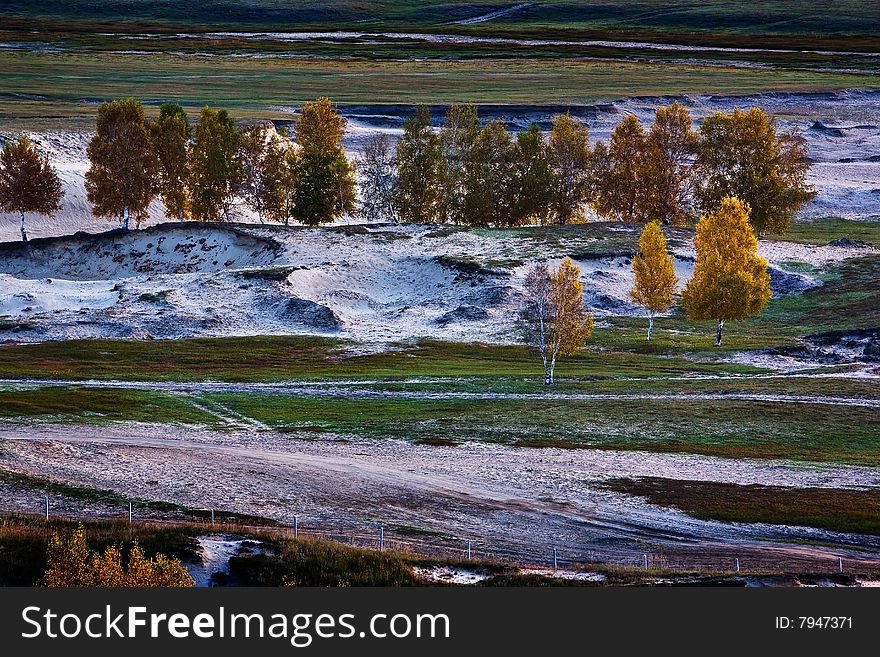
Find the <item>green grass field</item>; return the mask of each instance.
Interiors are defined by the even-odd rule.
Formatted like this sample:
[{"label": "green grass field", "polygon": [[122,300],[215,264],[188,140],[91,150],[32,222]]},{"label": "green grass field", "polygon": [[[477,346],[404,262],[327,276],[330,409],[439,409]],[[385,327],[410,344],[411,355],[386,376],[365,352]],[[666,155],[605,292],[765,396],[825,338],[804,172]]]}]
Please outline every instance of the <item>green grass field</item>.
[{"label": "green grass field", "polygon": [[[693,94],[749,94],[764,91],[824,91],[880,85],[877,59],[837,51],[880,51],[875,35],[880,25],[880,10],[871,2],[852,0],[828,9],[777,0],[762,4],[760,11],[724,0],[675,2],[607,0],[600,5],[545,1],[494,20],[467,24],[454,22],[515,4],[496,1],[469,3],[391,0],[369,4],[347,1],[283,3],[272,0],[153,3],[118,0],[105,3],[52,1],[43,3],[6,2],[0,12],[0,71],[0,119],[9,127],[54,127],[58,125],[88,125],[100,101],[133,95],[151,106],[174,100],[193,110],[207,104],[228,108],[244,119],[285,117],[277,108],[328,95],[340,103],[441,103],[460,102],[577,105],[624,97]],[[662,51],[637,45],[622,48],[603,45],[430,42],[420,39],[377,39],[340,36],[314,41],[282,41],[235,36],[169,38],[178,32],[197,33],[204,31],[365,31],[407,33],[449,33],[475,37],[664,42],[697,46],[761,47],[764,52]]]},{"label": "green grass field", "polygon": [[177,102],[194,111],[206,104],[231,109],[236,116],[280,118],[279,107],[293,105],[325,95],[342,104],[373,103],[413,104],[454,102],[577,105],[634,95],[746,94],[764,91],[820,91],[880,85],[880,75],[796,69],[767,70],[687,63],[638,62],[573,58],[549,61],[545,59],[384,60],[243,58],[232,55],[207,57],[154,54],[141,55],[94,52],[54,53],[0,51],[0,120],[32,119],[35,126],[56,119],[91,119],[100,101],[133,96],[152,106],[165,102]]}]

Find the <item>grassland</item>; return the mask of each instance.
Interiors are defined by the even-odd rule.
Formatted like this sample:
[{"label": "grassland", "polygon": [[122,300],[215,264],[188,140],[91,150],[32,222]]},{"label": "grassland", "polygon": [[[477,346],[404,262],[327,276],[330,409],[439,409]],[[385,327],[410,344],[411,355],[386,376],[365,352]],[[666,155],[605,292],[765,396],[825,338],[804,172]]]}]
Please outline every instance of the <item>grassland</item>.
[{"label": "grassland", "polygon": [[763,91],[817,91],[880,85],[879,76],[850,73],[799,69],[768,70],[688,63],[635,62],[576,58],[550,61],[537,58],[509,59],[427,60],[287,59],[278,57],[192,56],[152,53],[143,55],[96,52],[60,53],[0,51],[0,119],[91,118],[99,101],[133,95],[149,105],[174,101],[194,110],[205,105],[223,106],[242,116],[278,117],[278,107],[293,105],[320,96],[329,96],[339,103],[442,103],[459,102],[575,105],[632,95],[745,94]]},{"label": "grassland", "polygon": [[[337,392],[337,396],[248,392],[200,394],[194,397],[148,391],[59,388],[0,393],[4,414],[22,420],[100,423],[143,419],[142,406],[158,409],[153,421],[185,422],[194,416],[207,425],[224,429],[225,423],[186,404],[193,403],[252,419],[298,439],[337,435],[376,439],[403,438],[430,445],[454,445],[461,441],[489,441],[520,447],[631,449],[767,459],[777,458],[870,465],[880,464],[876,441],[880,426],[876,407],[753,398],[725,398],[722,389],[743,393],[735,381],[707,382],[697,394],[695,384],[680,386],[678,380],[662,384],[655,381],[646,386],[662,393],[639,392],[641,385],[625,386],[620,382],[571,384],[567,388],[600,395],[602,390],[615,387],[623,392],[609,398],[546,397],[529,393],[495,397],[490,393],[473,398],[457,396],[457,385],[448,383],[428,396],[391,390],[375,396],[360,396],[356,390]],[[872,395],[871,382],[792,380],[803,393],[821,387],[840,396]],[[773,394],[785,394],[789,381],[770,379],[763,386]],[[106,406],[122,409],[97,415],[93,409]],[[66,416],[55,412],[60,404],[72,408]],[[33,396],[46,400],[46,408],[39,407]],[[18,401],[23,397],[30,400],[24,408]],[[541,393],[538,383],[530,390]]]},{"label": "grassland", "polygon": [[824,488],[795,489],[775,486],[726,484],[718,482],[686,481],[652,477],[645,478],[608,480],[604,485],[613,490],[647,498],[650,503],[677,508],[696,518],[734,522],[779,524],[815,527],[832,531],[880,535],[880,490],[851,490]]},{"label": "grassland", "polygon": [[[341,103],[440,103],[459,102],[575,105],[636,95],[747,94],[764,91],[822,91],[880,85],[876,58],[852,53],[879,51],[875,37],[880,13],[870,1],[850,0],[832,10],[778,0],[763,4],[760,11],[724,0],[674,2],[608,0],[600,5],[539,1],[524,10],[491,21],[460,25],[454,21],[513,5],[506,2],[463,3],[390,1],[364,4],[350,1],[283,3],[267,0],[197,3],[143,3],[126,0],[103,2],[4,3],[0,32],[0,100],[0,117],[8,126],[50,127],[91,122],[98,101],[133,95],[151,106],[173,100],[192,110],[207,104],[230,108],[241,118],[284,118],[279,108],[326,95]],[[560,40],[570,43],[522,44],[511,42],[439,42],[416,38],[362,38],[343,34],[316,40],[286,41],[229,34],[206,37],[207,31],[363,31]],[[638,45],[621,46],[572,44],[570,40],[663,42],[710,48],[696,51],[657,50]],[[764,49],[760,52],[724,52],[710,50],[717,45]]]},{"label": "grassland", "polygon": [[510,0],[483,0],[479,3],[430,0],[379,0],[367,3],[350,0],[303,0],[294,4],[277,0],[210,0],[196,4],[180,2],[145,3],[135,0],[114,0],[98,3],[88,0],[48,0],[37,4],[16,0],[4,3],[4,14],[11,20],[36,22],[38,26],[62,25],[83,30],[98,27],[133,30],[174,30],[182,27],[210,29],[236,28],[290,30],[353,29],[451,31],[473,35],[494,34],[596,38],[613,34],[625,39],[662,39],[689,42],[719,41],[733,45],[758,43],[762,45],[840,43],[845,35],[852,47],[878,45],[870,40],[880,22],[880,11],[871,0],[846,0],[827,6],[781,0],[769,0],[757,7],[727,0],[635,0],[609,0],[589,4],[549,0],[535,0],[527,8],[490,21],[467,24],[454,23],[518,4]]},{"label": "grassland", "polygon": [[148,421],[162,423],[178,422],[192,424],[213,424],[216,418],[194,407],[181,398],[146,391],[102,390],[71,388],[62,391],[40,388],[13,392],[0,390],[0,418],[23,417],[36,417],[44,420],[89,422],[94,423],[118,420],[137,421]]}]

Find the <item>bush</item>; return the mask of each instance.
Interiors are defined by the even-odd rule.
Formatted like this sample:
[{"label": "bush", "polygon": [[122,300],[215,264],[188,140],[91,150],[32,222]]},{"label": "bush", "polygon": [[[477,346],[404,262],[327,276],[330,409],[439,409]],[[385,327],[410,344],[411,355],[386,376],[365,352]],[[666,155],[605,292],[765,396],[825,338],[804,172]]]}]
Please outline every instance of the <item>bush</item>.
[{"label": "bush", "polygon": [[148,560],[136,540],[130,550],[127,567],[123,565],[122,547],[118,545],[108,546],[102,554],[88,547],[84,526],[80,524],[66,539],[56,532],[48,543],[47,569],[40,583],[48,587],[193,587],[194,581],[178,559],[158,554]]}]

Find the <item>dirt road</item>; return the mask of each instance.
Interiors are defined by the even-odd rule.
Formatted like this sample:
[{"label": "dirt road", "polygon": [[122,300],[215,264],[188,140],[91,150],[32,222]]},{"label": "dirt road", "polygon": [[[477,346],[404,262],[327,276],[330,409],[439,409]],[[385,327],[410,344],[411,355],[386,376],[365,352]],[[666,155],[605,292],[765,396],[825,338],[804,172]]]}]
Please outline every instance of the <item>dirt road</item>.
[{"label": "dirt road", "polygon": [[[771,461],[734,460],[688,455],[590,450],[519,450],[494,444],[468,443],[453,447],[433,447],[402,441],[353,439],[315,440],[313,436],[280,434],[265,430],[217,431],[155,425],[7,425],[0,428],[0,467],[84,486],[113,490],[126,496],[257,515],[285,522],[297,513],[301,526],[343,537],[373,534],[381,523],[388,539],[412,540],[430,549],[456,551],[470,538],[476,554],[529,563],[547,563],[554,546],[563,561],[637,563],[648,553],[673,564],[725,568],[739,557],[744,568],[836,570],[838,556],[880,570],[880,538],[837,534],[814,529],[701,521],[600,487],[601,481],[614,477],[658,476],[744,484],[755,483],[803,487],[814,486],[855,487],[880,485],[880,469],[845,466],[811,467]],[[42,499],[42,492],[2,488],[5,507],[32,512]],[[53,509],[97,515],[120,512],[73,499],[53,499]]]}]

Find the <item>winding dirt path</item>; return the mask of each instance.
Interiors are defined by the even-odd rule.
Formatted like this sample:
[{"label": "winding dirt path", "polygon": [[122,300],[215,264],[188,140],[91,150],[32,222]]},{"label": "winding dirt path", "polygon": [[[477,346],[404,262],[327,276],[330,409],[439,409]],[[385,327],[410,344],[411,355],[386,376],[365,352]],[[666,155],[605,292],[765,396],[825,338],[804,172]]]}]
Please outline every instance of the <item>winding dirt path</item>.
[{"label": "winding dirt path", "polygon": [[[162,425],[112,425],[99,428],[81,425],[0,426],[0,467],[74,484],[113,490],[125,496],[168,501],[194,508],[212,508],[257,515],[285,522],[298,513],[302,527],[331,536],[372,535],[381,523],[387,538],[413,536],[398,528],[416,528],[426,551],[460,550],[465,540],[472,540],[476,553],[526,563],[545,563],[554,546],[564,560],[637,564],[647,552],[674,563],[727,568],[739,557],[744,567],[833,569],[839,556],[880,570],[880,537],[853,536],[803,528],[701,521],[600,487],[601,482],[611,477],[660,475],[673,478],[796,486],[862,487],[880,485],[880,469],[839,466],[814,468],[774,461],[733,460],[690,455],[594,450],[518,450],[498,445],[471,443],[453,447],[431,447],[398,440],[337,439],[327,440],[263,431],[212,431]],[[35,493],[7,494],[4,503],[25,510],[39,501]]]}]

